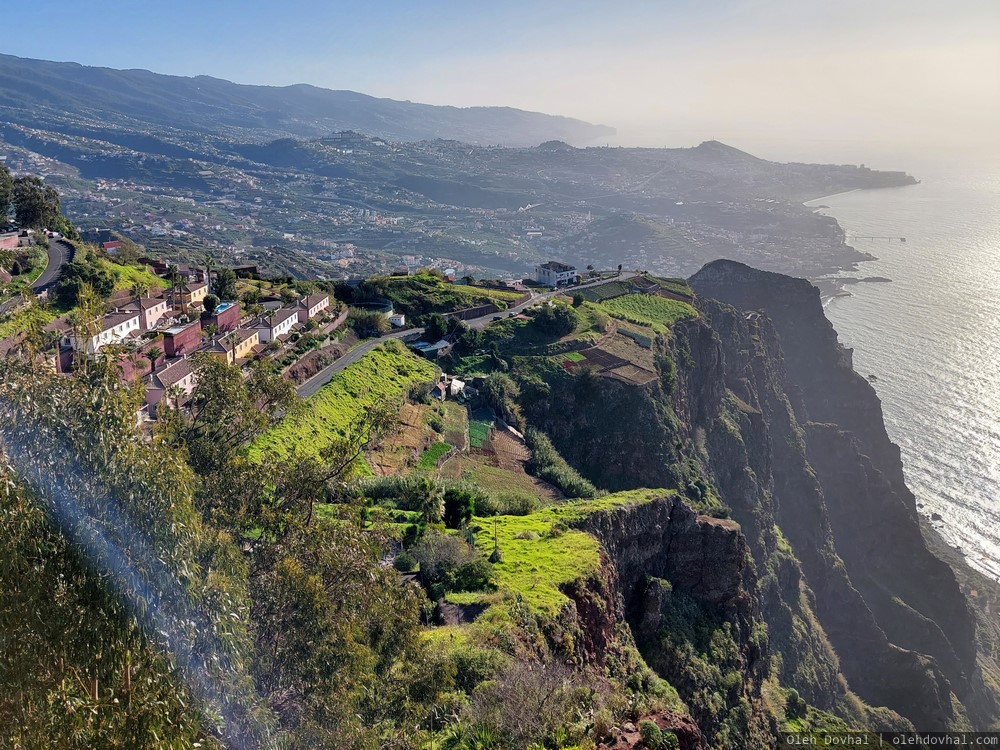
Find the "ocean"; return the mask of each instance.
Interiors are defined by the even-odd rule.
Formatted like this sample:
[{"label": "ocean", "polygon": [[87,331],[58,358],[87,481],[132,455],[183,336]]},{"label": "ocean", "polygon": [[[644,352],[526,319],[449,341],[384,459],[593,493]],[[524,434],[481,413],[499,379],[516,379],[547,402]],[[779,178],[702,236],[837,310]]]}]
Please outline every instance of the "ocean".
[{"label": "ocean", "polygon": [[[972,566],[1000,581],[1000,171],[975,167],[962,171],[939,170],[917,175],[922,184],[899,188],[857,191],[822,198],[806,204],[836,218],[847,234],[850,245],[879,257],[845,276],[891,278],[891,283],[860,283],[847,286],[850,296],[833,298],[825,308],[844,345],[853,348],[855,369],[864,376],[875,376],[873,384],[881,400],[889,435],[901,448],[906,478],[924,513],[950,545],[960,549]],[[906,243],[864,237],[906,237]]]}]

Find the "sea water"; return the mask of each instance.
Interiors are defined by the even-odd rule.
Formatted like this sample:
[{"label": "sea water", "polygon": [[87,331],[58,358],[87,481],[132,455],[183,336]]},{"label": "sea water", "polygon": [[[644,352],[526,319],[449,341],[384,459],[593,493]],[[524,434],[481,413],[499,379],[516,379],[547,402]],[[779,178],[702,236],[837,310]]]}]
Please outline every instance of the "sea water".
[{"label": "sea water", "polygon": [[[889,277],[892,283],[863,283],[846,286],[851,296],[835,298],[825,308],[844,345],[853,348],[855,369],[864,376],[874,376],[873,384],[882,402],[888,434],[901,448],[906,478],[924,513],[952,546],[960,548],[970,565],[1000,580],[1000,171],[976,167],[959,170],[942,169],[922,176],[921,184],[899,188],[859,191],[824,198],[806,204],[835,217],[847,233],[849,244],[879,257],[847,275]],[[905,242],[864,237],[906,237]]]}]

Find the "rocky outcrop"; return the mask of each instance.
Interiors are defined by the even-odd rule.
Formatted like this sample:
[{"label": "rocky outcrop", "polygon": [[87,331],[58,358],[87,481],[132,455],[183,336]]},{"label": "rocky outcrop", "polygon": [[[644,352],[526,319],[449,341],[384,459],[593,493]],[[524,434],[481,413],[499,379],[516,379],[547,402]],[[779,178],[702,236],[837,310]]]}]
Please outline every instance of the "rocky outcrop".
[{"label": "rocky outcrop", "polygon": [[[615,573],[622,608],[646,662],[676,688],[689,707],[693,719],[710,743],[737,736],[757,738],[753,746],[768,744],[775,731],[773,720],[761,706],[762,690],[770,669],[757,592],[757,577],[752,555],[739,526],[732,521],[700,515],[673,494],[650,502],[594,513],[577,524],[598,539]],[[675,626],[680,610],[697,636],[682,635]],[[707,670],[696,654],[706,648],[713,651],[713,662]],[[710,705],[701,700],[709,684],[717,702]],[[713,633],[711,648],[704,643],[705,633]]]}]

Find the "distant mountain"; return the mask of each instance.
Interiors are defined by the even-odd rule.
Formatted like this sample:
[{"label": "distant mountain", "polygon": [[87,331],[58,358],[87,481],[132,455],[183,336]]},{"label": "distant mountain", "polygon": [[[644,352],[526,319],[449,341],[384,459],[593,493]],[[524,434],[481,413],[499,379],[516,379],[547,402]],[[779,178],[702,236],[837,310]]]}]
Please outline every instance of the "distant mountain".
[{"label": "distant mountain", "polygon": [[614,134],[614,129],[573,119],[504,107],[450,107],[382,99],[350,91],[335,91],[304,84],[281,87],[244,85],[206,76],[192,78],[157,74],[144,70],[118,70],[0,55],[0,119],[30,126],[55,120],[83,125],[95,122],[141,131],[184,130],[226,136],[246,141],[263,141],[284,137],[319,137],[341,130],[355,130],[398,142],[445,138],[483,144],[530,145],[553,139],[582,144]]}]

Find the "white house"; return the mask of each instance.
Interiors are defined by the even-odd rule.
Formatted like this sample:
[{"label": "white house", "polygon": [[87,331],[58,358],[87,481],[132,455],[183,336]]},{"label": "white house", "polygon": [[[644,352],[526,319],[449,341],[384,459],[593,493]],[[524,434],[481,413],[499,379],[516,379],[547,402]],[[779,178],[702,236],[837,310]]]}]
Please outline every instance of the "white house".
[{"label": "white house", "polygon": [[123,308],[123,310],[130,311],[137,311],[140,315],[140,328],[143,330],[150,330],[155,329],[157,322],[168,313],[168,301],[164,298],[140,298]]},{"label": "white house", "polygon": [[286,308],[278,311],[269,317],[262,317],[253,327],[259,331],[259,338],[262,343],[266,343],[290,333],[299,320],[297,310],[293,308]]},{"label": "white house", "polygon": [[321,313],[328,308],[330,303],[328,294],[315,294],[307,297],[301,300],[298,305],[298,316],[299,322],[304,323],[315,318]]},{"label": "white house", "polygon": [[535,271],[536,281],[540,284],[548,286],[558,286],[574,282],[580,276],[574,266],[569,265],[555,261],[548,261],[548,262],[535,266]]},{"label": "white house", "polygon": [[140,331],[140,313],[135,310],[130,311],[116,311],[105,316],[100,323],[100,331],[91,337],[80,337],[72,333],[67,336],[66,341],[77,351],[84,351],[88,354],[95,354],[102,346],[119,343],[134,332]]},{"label": "white house", "polygon": [[388,321],[392,326],[397,327],[403,327],[405,324],[405,315],[401,313],[395,313],[395,312],[388,315]]}]

